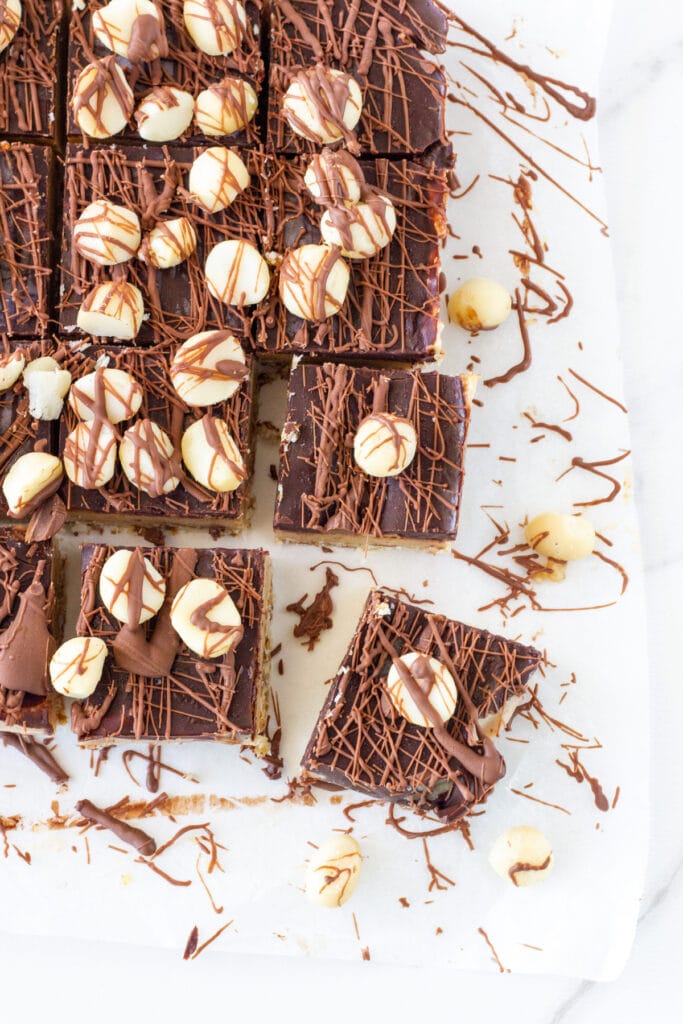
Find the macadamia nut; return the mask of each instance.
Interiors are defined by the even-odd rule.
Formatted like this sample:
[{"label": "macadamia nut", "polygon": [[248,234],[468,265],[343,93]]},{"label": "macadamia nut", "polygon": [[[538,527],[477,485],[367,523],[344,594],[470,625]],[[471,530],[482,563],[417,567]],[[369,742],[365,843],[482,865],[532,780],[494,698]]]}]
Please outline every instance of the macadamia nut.
[{"label": "macadamia nut", "polygon": [[199,132],[211,137],[218,137],[232,134],[241,130],[254,118],[258,105],[258,97],[252,85],[244,79],[228,76],[220,82],[214,84],[199,93],[195,102],[195,124]]},{"label": "macadamia nut", "polygon": [[85,699],[92,695],[100,681],[107,654],[106,643],[99,637],[74,637],[61,645],[50,660],[49,671],[53,689],[64,696],[76,699]]},{"label": "macadamia nut", "polygon": [[119,447],[119,460],[124,473],[131,483],[152,497],[157,497],[170,493],[179,486],[180,480],[176,474],[173,443],[168,435],[160,426],[149,419],[142,419],[133,424],[124,434]]},{"label": "macadamia nut", "polygon": [[35,418],[46,421],[52,421],[58,419],[62,410],[64,399],[69,389],[71,381],[71,374],[61,368],[58,362],[51,357],[41,357],[28,363],[23,372],[23,380],[29,395],[29,414]]},{"label": "macadamia nut", "polygon": [[246,478],[246,471],[241,453],[224,420],[216,418],[208,414],[190,425],[184,432],[181,443],[181,449],[183,461],[188,471],[197,482],[211,491],[222,493],[235,491]]},{"label": "macadamia nut", "polygon": [[156,86],[142,100],[134,114],[140,136],[147,141],[160,143],[177,139],[185,133],[191,124],[194,113],[194,97],[189,93],[173,86]]},{"label": "macadamia nut", "polygon": [[[111,0],[107,4],[92,13],[92,26],[95,36],[101,44],[118,55],[125,58],[136,57],[135,53],[131,54],[131,43],[135,44],[135,38],[146,19],[157,24],[156,32],[160,35],[164,33],[160,10],[152,0]],[[152,42],[150,50],[145,52],[144,59],[156,59],[161,56],[159,46]]]},{"label": "macadamia nut", "polygon": [[394,206],[389,197],[377,194],[370,201],[332,207],[325,211],[321,219],[320,226],[321,236],[326,243],[340,248],[344,256],[358,260],[373,257],[389,244],[396,228],[396,218]]},{"label": "macadamia nut", "polygon": [[0,360],[0,392],[6,391],[13,386],[22,374],[26,363],[25,355],[22,350],[18,350],[5,354]]},{"label": "macadamia nut", "polygon": [[14,38],[21,22],[22,14],[22,5],[20,0],[6,0],[4,5],[0,14],[0,54],[7,48]]},{"label": "macadamia nut", "polygon": [[139,247],[141,239],[140,221],[136,213],[124,206],[116,205],[108,200],[97,200],[86,207],[74,225],[72,240],[73,247],[83,258],[100,266],[110,266],[126,262],[134,257]]},{"label": "macadamia nut", "polygon": [[471,278],[463,283],[451,296],[448,305],[449,319],[470,332],[494,329],[502,324],[510,314],[512,306],[511,296],[505,287],[496,281],[488,278]]},{"label": "macadamia nut", "polygon": [[123,340],[133,340],[137,335],[141,327],[144,313],[144,305],[141,292],[135,285],[123,280],[118,280],[97,284],[86,296],[80,307],[77,317],[77,325],[83,332],[94,336],[111,337]]},{"label": "macadamia nut", "polygon": [[128,372],[115,368],[100,367],[93,372],[82,377],[73,383],[69,396],[69,404],[80,420],[89,421],[95,418],[96,406],[103,405],[103,409],[98,409],[98,414],[102,414],[114,425],[132,417],[141,407],[143,396],[143,388]]},{"label": "macadamia nut", "polygon": [[259,252],[251,243],[241,240],[231,239],[219,243],[210,251],[205,263],[205,271],[208,289],[212,295],[228,305],[245,306],[259,304],[267,294],[270,283],[270,273],[268,265]]},{"label": "macadamia nut", "polygon": [[117,134],[125,128],[132,115],[134,107],[134,97],[123,71],[116,63],[112,56],[87,65],[79,75],[75,83],[72,101],[75,119],[81,131],[87,136],[98,139],[105,139]]},{"label": "macadamia nut", "polygon": [[358,883],[362,866],[362,855],[359,845],[352,836],[342,833],[334,833],[314,851],[308,865],[306,875],[306,893],[309,899],[320,906],[329,908],[340,907],[350,899]]},{"label": "macadamia nut", "polygon": [[116,435],[111,425],[106,421],[93,421],[79,423],[75,429],[70,432],[65,441],[63,454],[65,471],[70,481],[75,485],[84,489],[97,489],[102,487],[113,478],[116,467]]},{"label": "macadamia nut", "polygon": [[340,141],[355,128],[360,118],[363,103],[361,90],[356,80],[345,72],[319,65],[295,75],[285,94],[282,105],[282,111],[294,133],[318,144],[328,144]]},{"label": "macadamia nut", "polygon": [[101,569],[99,581],[99,591],[103,604],[112,615],[121,622],[135,627],[149,620],[159,612],[165,599],[166,587],[164,578],[139,549],[130,550],[120,549],[112,554],[104,563]]},{"label": "macadamia nut", "polygon": [[552,871],[554,863],[552,847],[544,834],[531,826],[516,826],[506,830],[494,843],[489,854],[489,864],[501,878],[508,880],[517,887],[524,887],[540,883],[546,879]]},{"label": "macadamia nut", "polygon": [[63,476],[63,467],[60,459],[45,452],[32,451],[20,456],[11,465],[2,484],[3,493],[7,502],[9,515],[13,518],[22,518],[32,513],[45,499],[56,491]]},{"label": "macadamia nut", "polygon": [[403,472],[413,461],[417,448],[417,434],[414,426],[409,420],[389,413],[373,413],[366,417],[359,425],[354,438],[354,459],[359,468],[369,476],[383,478],[396,476]]},{"label": "macadamia nut", "polygon": [[205,150],[194,160],[189,173],[189,191],[193,200],[210,214],[225,210],[249,185],[250,179],[249,171],[238,153],[225,147],[215,146]]},{"label": "macadamia nut", "polygon": [[320,322],[339,312],[346,298],[350,277],[349,267],[341,257],[337,248],[326,245],[306,244],[289,252],[282,261],[279,280],[279,295],[286,309],[295,316],[308,321]]},{"label": "macadamia nut", "polygon": [[238,0],[184,0],[183,9],[183,17],[185,28],[198,49],[212,56],[228,55],[238,48],[247,24],[245,6]]},{"label": "macadamia nut", "polygon": [[525,536],[529,545],[540,554],[553,559],[566,562],[584,558],[591,554],[595,546],[595,530],[591,523],[581,515],[550,513],[543,513],[530,521],[525,528]]},{"label": "macadamia nut", "polygon": [[236,646],[242,638],[243,633],[240,614],[227,590],[214,580],[198,577],[188,582],[177,594],[171,607],[171,624],[187,647],[202,658],[217,658]]},{"label": "macadamia nut", "polygon": [[145,238],[139,256],[146,262],[159,269],[168,269],[179,265],[195,252],[197,244],[197,237],[193,226],[188,218],[180,217],[171,220],[158,222]]},{"label": "macadamia nut", "polygon": [[[392,703],[399,714],[413,724],[429,729],[436,724],[447,722],[453,715],[457,704],[458,694],[455,682],[451,674],[445,666],[435,658],[414,651],[403,655],[392,664],[387,677],[386,688]],[[408,681],[423,694],[430,707],[429,718],[422,710],[411,693]]]},{"label": "macadamia nut", "polygon": [[227,400],[234,395],[247,375],[245,354],[238,340],[226,331],[208,331],[192,336],[177,349],[170,366],[170,377],[176,391],[186,404],[195,407],[208,407]]}]

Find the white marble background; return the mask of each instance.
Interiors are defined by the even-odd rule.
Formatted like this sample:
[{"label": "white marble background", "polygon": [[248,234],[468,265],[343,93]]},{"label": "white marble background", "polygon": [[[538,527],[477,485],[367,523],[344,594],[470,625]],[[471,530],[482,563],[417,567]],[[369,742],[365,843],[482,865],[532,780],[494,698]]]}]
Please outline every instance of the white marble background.
[{"label": "white marble background", "polygon": [[603,83],[601,108],[602,162],[606,175],[622,322],[627,394],[634,442],[637,497],[642,522],[651,645],[652,756],[651,857],[638,934],[631,959],[620,981],[605,985],[548,978],[478,976],[367,965],[252,957],[228,958],[207,954],[189,968],[173,953],[65,941],[55,948],[55,942],[0,935],[0,1013],[3,1019],[31,1021],[42,1010],[54,1021],[165,1021],[253,1019],[367,1022],[380,1015],[383,1021],[455,1019],[471,1024],[494,1021],[530,1024],[589,1024],[603,1021],[636,1024],[652,1018],[663,1024],[683,1021],[683,991],[680,978],[683,941],[683,754],[680,737],[683,718],[683,681],[677,644],[682,623],[679,606],[683,548],[682,528],[683,344],[679,322],[683,283],[681,279],[683,118],[683,8],[682,0],[617,0]]}]

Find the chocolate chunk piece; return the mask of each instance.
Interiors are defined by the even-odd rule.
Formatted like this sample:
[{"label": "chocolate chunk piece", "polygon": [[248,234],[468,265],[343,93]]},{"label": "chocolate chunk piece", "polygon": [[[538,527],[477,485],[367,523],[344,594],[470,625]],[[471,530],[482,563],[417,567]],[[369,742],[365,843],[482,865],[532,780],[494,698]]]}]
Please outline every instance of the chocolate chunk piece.
[{"label": "chocolate chunk piece", "polygon": [[[303,767],[318,779],[433,814],[450,822],[466,815],[483,803],[505,771],[505,764],[497,749],[495,735],[530,698],[529,679],[543,659],[537,650],[399,600],[391,592],[373,589],[341,666],[333,681],[302,761]],[[405,676],[405,656],[410,653],[434,660],[454,684],[455,709],[445,719],[438,713],[440,705],[430,688],[429,672],[409,671],[406,682],[420,711],[425,711],[424,725],[413,724],[391,698],[389,681],[398,668]]]}]

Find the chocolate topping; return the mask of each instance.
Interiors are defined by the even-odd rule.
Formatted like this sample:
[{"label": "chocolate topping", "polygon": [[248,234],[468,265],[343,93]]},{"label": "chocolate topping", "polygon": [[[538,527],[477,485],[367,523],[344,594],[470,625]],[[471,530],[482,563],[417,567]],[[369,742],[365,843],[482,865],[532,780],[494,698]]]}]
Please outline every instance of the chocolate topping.
[{"label": "chocolate topping", "polygon": [[75,806],[76,811],[87,821],[100,826],[111,831],[126,844],[135,848],[141,855],[150,857],[154,855],[157,849],[155,840],[141,829],[127,823],[116,818],[106,810],[98,807],[89,800],[80,800]]},{"label": "chocolate topping", "polygon": [[60,0],[22,0],[22,15],[17,32],[11,44],[0,56],[0,133],[14,135],[54,136],[56,126],[55,109],[55,86],[59,73],[58,53],[63,6]]}]

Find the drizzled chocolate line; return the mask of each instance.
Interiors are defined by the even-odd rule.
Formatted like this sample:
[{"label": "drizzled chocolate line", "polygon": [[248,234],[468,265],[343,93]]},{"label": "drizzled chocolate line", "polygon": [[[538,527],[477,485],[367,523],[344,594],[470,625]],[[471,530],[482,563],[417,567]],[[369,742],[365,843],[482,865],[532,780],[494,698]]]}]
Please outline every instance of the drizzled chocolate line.
[{"label": "drizzled chocolate line", "polygon": [[0,133],[9,134],[38,135],[44,137],[55,136],[55,85],[57,77],[57,57],[63,6],[61,0],[22,0],[22,14],[18,30],[11,44],[0,56]]},{"label": "drizzled chocolate line", "polygon": [[56,760],[52,753],[44,744],[40,743],[28,736],[23,736],[19,734],[6,732],[0,734],[0,740],[5,746],[13,748],[30,760],[56,784],[61,784],[68,781],[69,777]]},{"label": "drizzled chocolate line", "polygon": [[328,566],[326,570],[325,584],[306,608],[305,603],[308,596],[306,593],[301,599],[286,606],[286,610],[299,616],[300,621],[293,627],[293,634],[295,638],[305,638],[307,642],[306,646],[309,651],[314,649],[323,632],[333,627],[332,612],[334,607],[330,593],[333,588],[339,585],[339,579]]},{"label": "drizzled chocolate line", "polygon": [[[81,738],[90,741],[131,738],[152,740],[184,738],[216,738],[231,742],[250,742],[260,724],[257,720],[259,694],[263,685],[259,655],[266,626],[267,609],[264,604],[265,554],[258,550],[197,550],[193,574],[214,579],[227,589],[239,612],[244,630],[243,641],[227,654],[210,660],[198,657],[176,639],[166,635],[165,617],[180,579],[171,579],[176,564],[186,578],[188,552],[166,548],[141,549],[167,582],[167,595],[163,611],[138,630],[138,644],[144,647],[144,662],[149,660],[150,646],[155,646],[160,659],[173,641],[178,648],[165,673],[146,677],[135,670],[135,651],[122,668],[119,655],[107,659],[102,678],[94,694],[86,701],[74,705],[85,718],[102,713],[84,730],[81,718],[72,723]],[[79,635],[99,636],[120,652],[120,636],[127,631],[98,601],[98,582],[102,566],[114,549],[101,545],[84,548]]]},{"label": "drizzled chocolate line", "polygon": [[75,806],[76,811],[87,821],[100,826],[111,831],[126,844],[132,846],[141,854],[145,856],[151,856],[156,852],[157,848],[155,840],[141,829],[119,820],[107,811],[98,807],[89,800],[80,800]]},{"label": "drizzled chocolate line", "polygon": [[294,369],[290,382],[289,402],[281,449],[280,488],[274,522],[276,530],[297,532],[340,533],[371,537],[394,536],[436,541],[455,537],[463,474],[463,458],[469,411],[462,378],[402,371],[384,371],[389,388],[388,409],[412,422],[418,435],[418,448],[414,459],[404,472],[394,478],[371,478],[360,472],[353,458],[353,439],[359,424],[374,409],[375,389],[381,372],[327,364],[321,366],[301,365]]},{"label": "drizzled chocolate line", "polygon": [[[455,821],[484,802],[502,771],[502,758],[478,735],[478,721],[500,710],[510,697],[526,693],[528,679],[542,661],[539,651],[464,625],[404,603],[382,590],[372,592],[351,644],[333,684],[302,762],[304,768],[318,778],[436,814],[442,820]],[[386,676],[393,657],[416,650],[445,663],[457,681],[460,698],[453,717],[443,726],[447,736],[411,724],[401,717],[386,698]],[[450,748],[451,740],[459,745],[456,758]]]}]

